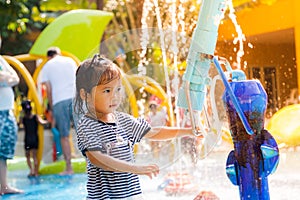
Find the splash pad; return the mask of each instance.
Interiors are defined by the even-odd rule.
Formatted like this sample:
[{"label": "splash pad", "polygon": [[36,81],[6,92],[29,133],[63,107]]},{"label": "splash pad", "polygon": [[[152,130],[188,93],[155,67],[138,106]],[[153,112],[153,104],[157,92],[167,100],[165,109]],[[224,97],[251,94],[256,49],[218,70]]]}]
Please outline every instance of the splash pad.
[{"label": "splash pad", "polygon": [[[211,191],[222,200],[236,200],[240,199],[237,191],[237,187],[230,183],[229,179],[227,178],[224,166],[225,165],[228,152],[226,151],[213,151],[207,159],[202,160],[194,166],[190,164],[190,173],[193,177],[194,183],[197,187],[197,191],[190,194],[182,194],[178,193],[173,195],[167,195],[165,191],[162,190],[158,190],[158,186],[163,183],[165,176],[169,173],[166,171],[174,171],[174,165],[180,165],[180,162],[173,163],[173,165],[166,168],[161,172],[159,177],[151,180],[147,177],[141,176],[141,186],[145,196],[145,200],[157,199],[162,200],[192,200],[202,191]],[[26,177],[27,171],[22,170],[12,171],[10,170],[8,174],[8,181],[15,187],[24,189],[25,193],[22,195],[9,195],[1,196],[1,200],[15,200],[13,199],[26,200],[30,199],[35,200],[45,200],[52,199],[61,200],[65,199],[67,194],[70,199],[85,199],[86,195],[85,187],[86,179],[86,174],[74,174],[73,176],[63,177],[53,174],[40,176],[39,179],[29,179]],[[273,175],[269,177],[270,193],[270,198],[273,200],[294,199],[298,199],[300,191],[300,175],[299,171],[300,163],[300,151],[291,152],[282,150],[281,152],[282,158],[277,171]],[[136,160],[142,162],[144,160]]]},{"label": "splash pad", "polygon": [[[212,144],[214,144],[208,147],[212,148],[207,151],[210,152],[214,146],[217,140],[215,139],[213,139]],[[202,130],[202,132],[206,132],[204,131],[203,130],[204,130],[206,129],[202,129]],[[167,105],[170,105],[169,101]],[[206,157],[206,155],[202,156],[205,157]],[[202,107],[202,106],[203,105],[199,106]],[[220,129],[217,130],[220,131]],[[206,144],[208,143],[203,143]],[[219,132],[218,134],[220,134]],[[166,64],[165,63],[165,65],[166,65]],[[167,93],[168,93],[168,92],[167,91]],[[191,112],[191,111],[190,110],[190,112]],[[206,141],[207,141],[207,140],[206,139]]]}]

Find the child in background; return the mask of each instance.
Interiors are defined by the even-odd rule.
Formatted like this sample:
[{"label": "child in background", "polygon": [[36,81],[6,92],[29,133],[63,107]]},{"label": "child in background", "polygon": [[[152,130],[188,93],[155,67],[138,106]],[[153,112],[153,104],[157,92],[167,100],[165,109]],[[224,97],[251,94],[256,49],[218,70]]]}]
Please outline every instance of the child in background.
[{"label": "child in background", "polygon": [[[168,118],[167,111],[166,113],[166,108],[164,107],[159,110],[158,109],[159,105],[157,102],[157,100],[150,100],[149,103],[149,112],[147,116],[147,121],[152,127],[157,126],[166,126]],[[151,150],[154,158],[159,158],[159,156],[161,149],[162,145],[166,143],[165,142],[157,141],[150,141]]]},{"label": "child in background", "polygon": [[[31,102],[28,100],[26,100],[22,102],[22,107],[24,114],[24,118],[23,116],[22,122],[24,126],[25,135],[24,140],[25,155],[27,160],[27,164],[30,170],[30,172],[28,175],[28,177],[34,176],[38,176],[38,168],[37,151],[39,142],[38,141],[38,123],[40,123],[44,125],[48,122],[42,119],[37,115],[33,115],[32,112]],[[32,164],[31,157],[33,161],[33,166]]]},{"label": "child in background", "polygon": [[155,164],[150,164],[138,165],[134,163],[133,146],[137,143],[144,137],[150,138],[156,140],[164,140],[186,135],[192,135],[192,130],[189,128],[163,127],[151,127],[144,118],[137,118],[125,113],[116,111],[122,99],[123,95],[121,81],[121,70],[111,61],[96,54],[92,59],[85,60],[78,68],[76,74],[76,98],[74,104],[74,110],[84,114],[78,122],[77,129],[78,148],[87,159],[87,172],[88,176],[87,185],[88,199],[120,199],[124,200],[135,199],[143,199],[138,175],[146,175],[151,178],[155,176],[159,173],[159,167]]},{"label": "child in background", "polygon": [[158,104],[155,100],[151,100],[150,102],[149,100],[149,112],[147,118],[148,124],[149,122],[151,126],[166,126],[168,118],[167,111],[166,113],[166,108],[164,107],[159,110],[158,109],[159,105]]}]

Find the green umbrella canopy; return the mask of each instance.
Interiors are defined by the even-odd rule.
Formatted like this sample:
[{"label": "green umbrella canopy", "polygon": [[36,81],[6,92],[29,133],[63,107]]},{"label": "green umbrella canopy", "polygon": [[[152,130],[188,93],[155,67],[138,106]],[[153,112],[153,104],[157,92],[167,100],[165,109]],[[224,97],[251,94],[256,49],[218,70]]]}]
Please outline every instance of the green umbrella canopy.
[{"label": "green umbrella canopy", "polygon": [[42,56],[46,55],[47,49],[52,46],[57,46],[63,51],[71,53],[77,57],[81,61],[91,56],[91,52],[95,52],[95,48],[99,48],[101,38],[105,29],[107,25],[113,17],[113,13],[97,10],[82,9],[78,9],[67,12],[61,15],[57,18],[44,29],[35,42],[31,49],[29,53],[32,55],[37,55]]}]

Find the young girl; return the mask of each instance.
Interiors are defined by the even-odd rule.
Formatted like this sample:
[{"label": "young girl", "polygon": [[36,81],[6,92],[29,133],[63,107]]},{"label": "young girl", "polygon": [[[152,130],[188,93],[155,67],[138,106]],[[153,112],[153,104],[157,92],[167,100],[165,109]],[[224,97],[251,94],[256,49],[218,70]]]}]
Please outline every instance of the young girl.
[{"label": "young girl", "polygon": [[[31,101],[27,100],[22,102],[22,107],[24,114],[24,118],[23,116],[22,122],[24,126],[24,130],[25,134],[24,141],[25,154],[27,162],[27,164],[30,170],[30,172],[28,175],[28,177],[34,176],[38,176],[38,162],[37,158],[38,140],[38,123],[45,124],[48,122],[44,120],[37,115],[32,115],[32,110]],[[31,157],[33,161],[33,167],[32,164]]]},{"label": "young girl", "polygon": [[87,171],[88,175],[87,188],[88,194],[87,199],[143,199],[139,181],[138,175],[146,175],[151,178],[155,176],[159,173],[159,167],[154,164],[150,164],[140,165],[134,164],[133,149],[134,144],[139,142],[144,137],[146,137],[158,140],[169,139],[177,136],[192,135],[192,131],[188,128],[182,129],[167,127],[161,127],[151,128],[149,124],[143,118],[135,118],[128,114],[116,111],[122,98],[121,71],[113,62],[98,55],[94,55],[93,59],[89,59],[83,62],[76,71],[76,87],[77,93],[74,105],[74,110],[84,114],[79,121],[77,125],[77,130],[78,146],[83,155],[87,157]]}]

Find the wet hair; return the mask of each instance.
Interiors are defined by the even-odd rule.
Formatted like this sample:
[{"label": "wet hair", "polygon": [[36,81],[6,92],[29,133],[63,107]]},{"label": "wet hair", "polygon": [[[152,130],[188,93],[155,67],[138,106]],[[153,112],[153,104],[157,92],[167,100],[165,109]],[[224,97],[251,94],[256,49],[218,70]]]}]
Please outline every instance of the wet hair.
[{"label": "wet hair", "polygon": [[[74,109],[76,113],[83,114],[84,112],[83,105],[83,101],[80,96],[80,90],[83,88],[86,94],[91,93],[91,91],[95,86],[102,85],[106,84],[116,79],[120,79],[121,77],[121,71],[117,65],[110,60],[98,54],[95,54],[91,60],[91,58],[84,61],[80,64],[76,72],[76,96],[75,100]],[[85,105],[87,108],[87,101],[85,101],[86,105]]]},{"label": "wet hair", "polygon": [[58,54],[61,54],[61,52],[59,48],[57,47],[50,47],[47,51],[47,57],[52,57]]}]

